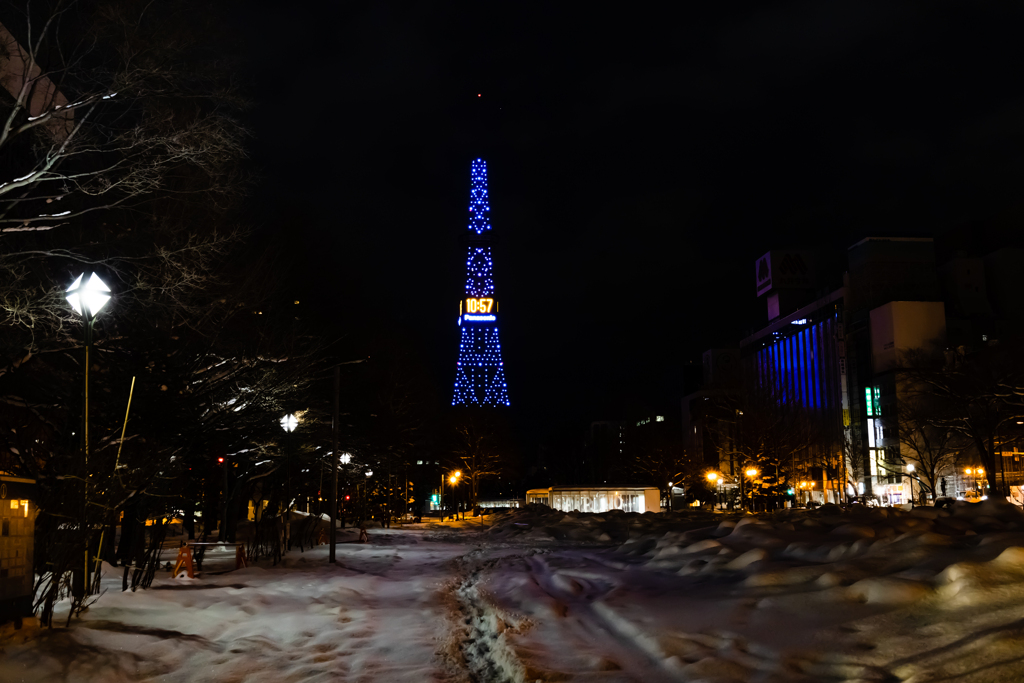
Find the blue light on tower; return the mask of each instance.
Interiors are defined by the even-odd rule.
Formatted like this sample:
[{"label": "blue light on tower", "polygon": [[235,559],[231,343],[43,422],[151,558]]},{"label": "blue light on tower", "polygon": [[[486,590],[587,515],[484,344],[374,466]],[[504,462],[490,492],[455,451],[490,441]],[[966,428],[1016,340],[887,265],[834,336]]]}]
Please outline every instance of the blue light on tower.
[{"label": "blue light on tower", "polygon": [[487,183],[486,164],[481,158],[472,162],[469,214],[469,239],[466,269],[465,297],[459,319],[461,338],[452,406],[509,406],[498,332],[498,313],[493,276],[492,242]]}]

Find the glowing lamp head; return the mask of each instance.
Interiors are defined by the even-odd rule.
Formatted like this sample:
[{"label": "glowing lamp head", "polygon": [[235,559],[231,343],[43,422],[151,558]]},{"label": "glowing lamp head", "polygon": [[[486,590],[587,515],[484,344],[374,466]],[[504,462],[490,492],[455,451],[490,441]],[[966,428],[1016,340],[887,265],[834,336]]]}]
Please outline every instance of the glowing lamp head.
[{"label": "glowing lamp head", "polygon": [[906,468],[907,472],[911,473],[915,472],[915,466],[913,463],[909,463]]},{"label": "glowing lamp head", "polygon": [[758,474],[758,470],[753,468],[750,468],[745,471],[746,476],[750,477],[754,477]]},{"label": "glowing lamp head", "polygon": [[347,453],[342,453],[339,458],[340,462],[344,465],[348,465],[351,461],[351,454]]},{"label": "glowing lamp head", "polygon": [[298,420],[294,414],[289,414],[282,418],[280,422],[283,429],[288,432],[293,432],[298,424]]},{"label": "glowing lamp head", "polygon": [[368,470],[365,476],[369,478],[370,477],[373,475],[373,471],[372,470]]},{"label": "glowing lamp head", "polygon": [[84,283],[85,273],[79,275],[66,291],[66,299],[77,313],[88,318],[94,317],[106,304],[110,299],[110,289],[96,273],[92,273]]},{"label": "glowing lamp head", "polygon": [[965,472],[966,475],[970,475],[972,472],[971,468],[965,468],[964,472]]},{"label": "glowing lamp head", "polygon": [[453,476],[456,478],[462,477],[461,476],[461,471],[455,471]]},{"label": "glowing lamp head", "polygon": [[450,483],[454,485],[456,483],[457,479],[457,477],[453,475],[449,477],[449,479]]},{"label": "glowing lamp head", "polygon": [[976,474],[979,475],[979,476],[984,474],[984,469],[982,468],[977,468],[975,471]]},{"label": "glowing lamp head", "polygon": [[715,472],[710,472],[708,473],[707,473],[706,477],[709,481],[713,483],[717,481],[719,477],[719,475]]}]

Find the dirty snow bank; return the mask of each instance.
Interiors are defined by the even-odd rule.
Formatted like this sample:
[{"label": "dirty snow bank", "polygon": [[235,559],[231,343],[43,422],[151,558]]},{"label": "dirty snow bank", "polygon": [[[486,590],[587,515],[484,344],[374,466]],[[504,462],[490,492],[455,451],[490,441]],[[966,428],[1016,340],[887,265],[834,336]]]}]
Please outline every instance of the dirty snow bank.
[{"label": "dirty snow bank", "polygon": [[546,543],[554,541],[605,544],[618,544],[637,537],[655,537],[670,531],[705,526],[723,518],[723,515],[697,509],[666,513],[627,513],[620,510],[613,510],[603,513],[560,512],[544,505],[531,504],[513,511],[497,513],[488,534],[494,539]]},{"label": "dirty snow bank", "polygon": [[[587,515],[558,513],[544,508],[509,514],[493,530],[494,536],[536,541],[537,554],[521,565],[493,569],[494,575],[482,586],[501,608],[517,613],[535,626],[508,640],[533,680],[633,680],[702,681],[706,683],[862,681],[1019,681],[1020,652],[1024,646],[1020,618],[1024,602],[1024,515],[1012,506],[990,501],[942,510],[921,508],[911,511],[828,506],[816,511],[793,510],[765,516]],[[602,533],[621,539],[614,550],[586,549],[582,541],[600,541]],[[559,537],[581,543],[550,542]]]}]

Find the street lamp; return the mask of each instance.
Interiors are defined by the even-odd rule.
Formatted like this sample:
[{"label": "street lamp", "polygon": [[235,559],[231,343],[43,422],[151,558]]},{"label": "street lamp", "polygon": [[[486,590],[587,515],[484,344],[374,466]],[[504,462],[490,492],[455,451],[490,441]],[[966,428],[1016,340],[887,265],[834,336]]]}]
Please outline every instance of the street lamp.
[{"label": "street lamp", "polygon": [[706,474],[706,478],[710,483],[713,488],[714,486],[715,502],[716,504],[720,504],[718,487],[718,483],[720,479],[720,475],[716,472],[712,471]]},{"label": "street lamp", "polygon": [[[84,372],[82,446],[84,474],[83,481],[84,491],[82,524],[85,528],[88,508],[89,489],[88,485],[89,431],[89,390],[90,354],[93,332],[93,325],[95,317],[111,299],[110,289],[96,273],[90,273],[86,280],[86,273],[81,273],[66,291],[66,299],[75,311],[82,316],[84,324]],[[89,556],[89,544],[87,539],[85,554],[85,572],[81,586],[76,586],[83,596],[89,584],[90,567]]]},{"label": "street lamp", "polygon": [[[758,470],[752,467],[749,468],[744,471],[745,477],[740,477],[741,488],[740,495],[741,509],[745,501],[744,488],[745,478],[753,478],[758,474]],[[751,483],[751,507],[753,507],[753,487]]]},{"label": "street lamp", "polygon": [[280,420],[280,424],[284,430],[290,433],[295,430],[299,423],[297,417],[293,414],[288,414]]},{"label": "street lamp", "polygon": [[[457,520],[458,518],[457,500],[455,494],[455,487],[462,474],[460,470],[456,470],[448,477],[452,492],[452,502],[454,514]],[[443,505],[442,506],[442,519],[443,517]],[[442,479],[442,487],[443,485],[443,477]],[[441,502],[443,503],[443,497]]]}]

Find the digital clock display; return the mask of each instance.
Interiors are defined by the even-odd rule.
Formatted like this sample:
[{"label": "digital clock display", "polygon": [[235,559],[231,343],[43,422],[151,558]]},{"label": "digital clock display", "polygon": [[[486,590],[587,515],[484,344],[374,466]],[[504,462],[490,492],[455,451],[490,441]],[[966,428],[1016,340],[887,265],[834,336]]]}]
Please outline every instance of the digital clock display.
[{"label": "digital clock display", "polygon": [[465,313],[474,314],[487,314],[495,312],[495,300],[492,298],[467,298],[465,301]]}]

